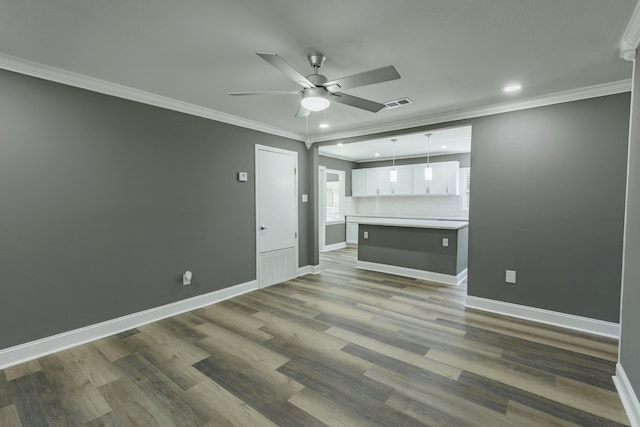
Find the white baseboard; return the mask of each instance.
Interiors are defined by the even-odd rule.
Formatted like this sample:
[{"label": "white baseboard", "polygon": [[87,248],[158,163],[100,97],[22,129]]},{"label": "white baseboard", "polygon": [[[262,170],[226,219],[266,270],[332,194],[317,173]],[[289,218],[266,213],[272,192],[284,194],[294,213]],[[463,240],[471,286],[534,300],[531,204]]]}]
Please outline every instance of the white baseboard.
[{"label": "white baseboard", "polygon": [[248,282],[168,304],[113,319],[26,343],[0,350],[0,369],[2,369],[89,342],[141,326],[146,324],[212,304],[258,289],[257,280]]},{"label": "white baseboard", "polygon": [[346,248],[347,246],[346,242],[335,243],[337,244],[328,245],[324,246],[324,247],[321,252],[326,252],[341,249]]},{"label": "white baseboard", "polygon": [[357,260],[356,263],[356,268],[391,274],[430,281],[450,285],[459,285],[462,281],[466,279],[467,273],[466,269],[458,275],[450,275],[403,267]]},{"label": "white baseboard", "polygon": [[321,273],[321,270],[320,265],[309,265],[302,267],[298,268],[298,277],[303,276],[309,274],[317,274]]},{"label": "white baseboard", "polygon": [[478,297],[472,296],[467,296],[465,306],[471,308],[542,323],[585,332],[597,335],[610,337],[618,339],[620,334],[620,324],[563,313],[532,307]]},{"label": "white baseboard", "polygon": [[613,378],[613,380],[630,422],[631,427],[640,427],[640,403],[636,394],[621,364],[617,362],[616,370],[616,374]]}]

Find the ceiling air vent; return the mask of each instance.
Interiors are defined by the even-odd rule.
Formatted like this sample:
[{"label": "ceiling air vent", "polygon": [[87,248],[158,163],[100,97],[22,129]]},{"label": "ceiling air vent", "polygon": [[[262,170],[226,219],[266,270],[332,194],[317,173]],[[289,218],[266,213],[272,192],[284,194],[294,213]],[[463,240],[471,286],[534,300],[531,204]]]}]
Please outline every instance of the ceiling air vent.
[{"label": "ceiling air vent", "polygon": [[399,99],[390,101],[384,103],[385,107],[385,109],[391,109],[400,107],[413,103],[409,98],[401,98],[403,99]]}]

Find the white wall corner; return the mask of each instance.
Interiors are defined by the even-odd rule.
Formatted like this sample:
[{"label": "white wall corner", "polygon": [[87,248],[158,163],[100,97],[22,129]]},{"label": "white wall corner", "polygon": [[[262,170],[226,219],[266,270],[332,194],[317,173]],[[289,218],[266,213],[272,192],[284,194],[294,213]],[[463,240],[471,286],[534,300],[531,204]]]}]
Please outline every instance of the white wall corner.
[{"label": "white wall corner", "polygon": [[636,50],[640,43],[640,3],[638,3],[631,17],[620,42],[620,57],[626,60],[631,61],[635,60]]},{"label": "white wall corner", "polygon": [[631,427],[640,427],[640,403],[636,394],[621,364],[617,362],[616,369],[616,374],[613,378],[613,380],[630,422]]},{"label": "white wall corner", "polygon": [[467,295],[465,305],[466,307],[536,322],[589,333],[596,335],[604,336],[619,339],[620,335],[620,324],[553,311],[511,303]]},{"label": "white wall corner", "polygon": [[317,274],[321,273],[321,270],[320,265],[309,265],[302,267],[298,268],[298,277],[300,277],[309,274]]},{"label": "white wall corner", "polygon": [[216,303],[258,289],[258,284],[256,279],[248,282],[193,297],[150,309],[142,311],[55,335],[4,349],[0,349],[0,370],[15,365],[73,347],[93,341],[151,323],[159,320]]}]

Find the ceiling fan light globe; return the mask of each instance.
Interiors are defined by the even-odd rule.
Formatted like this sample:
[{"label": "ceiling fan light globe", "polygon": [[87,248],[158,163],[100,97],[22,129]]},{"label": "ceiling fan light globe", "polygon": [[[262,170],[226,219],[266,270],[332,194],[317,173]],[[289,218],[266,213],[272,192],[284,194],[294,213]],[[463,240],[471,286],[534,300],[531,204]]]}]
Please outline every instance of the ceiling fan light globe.
[{"label": "ceiling fan light globe", "polygon": [[330,101],[324,97],[314,96],[311,96],[302,98],[301,105],[307,110],[315,112],[322,111],[328,108],[330,104]]}]

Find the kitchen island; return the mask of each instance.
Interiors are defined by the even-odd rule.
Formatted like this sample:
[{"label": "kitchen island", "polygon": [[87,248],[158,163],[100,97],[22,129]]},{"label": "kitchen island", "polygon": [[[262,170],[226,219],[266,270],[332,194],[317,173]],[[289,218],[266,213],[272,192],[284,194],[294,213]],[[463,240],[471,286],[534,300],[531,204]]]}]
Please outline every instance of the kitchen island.
[{"label": "kitchen island", "polygon": [[452,285],[459,285],[467,278],[468,222],[464,221],[379,217],[358,217],[358,254],[356,268],[399,275]]}]

